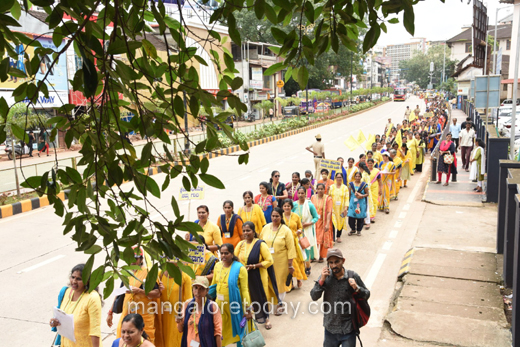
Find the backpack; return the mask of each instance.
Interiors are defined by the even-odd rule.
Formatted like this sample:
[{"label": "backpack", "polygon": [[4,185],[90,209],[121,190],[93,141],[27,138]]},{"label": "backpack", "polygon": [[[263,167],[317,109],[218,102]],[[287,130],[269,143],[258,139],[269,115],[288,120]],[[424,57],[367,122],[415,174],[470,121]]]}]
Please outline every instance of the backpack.
[{"label": "backpack", "polygon": [[[362,347],[362,343],[359,337],[360,332],[360,328],[366,325],[370,317],[371,311],[370,307],[367,300],[360,298],[356,292],[352,292],[350,300],[350,306],[352,310],[351,318],[354,330],[359,340]],[[347,270],[347,274],[348,278],[354,278],[354,272],[350,270]]]}]

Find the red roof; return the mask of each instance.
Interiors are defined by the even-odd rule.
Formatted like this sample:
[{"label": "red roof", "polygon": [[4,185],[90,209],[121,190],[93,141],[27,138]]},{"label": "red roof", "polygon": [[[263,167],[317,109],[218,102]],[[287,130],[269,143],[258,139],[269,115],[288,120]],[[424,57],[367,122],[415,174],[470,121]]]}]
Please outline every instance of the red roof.
[{"label": "red roof", "polygon": [[[501,84],[513,84],[514,82],[514,80],[512,79],[505,79],[507,80],[503,80],[502,79]],[[519,84],[520,82],[520,77],[518,80]]]}]

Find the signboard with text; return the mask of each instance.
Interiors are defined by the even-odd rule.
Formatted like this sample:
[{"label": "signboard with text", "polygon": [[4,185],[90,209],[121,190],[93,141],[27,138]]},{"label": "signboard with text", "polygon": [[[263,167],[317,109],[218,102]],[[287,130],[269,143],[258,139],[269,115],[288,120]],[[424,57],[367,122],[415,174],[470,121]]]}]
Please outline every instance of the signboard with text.
[{"label": "signboard with text", "polygon": [[205,246],[203,245],[196,245],[197,249],[196,250],[190,249],[188,256],[193,262],[195,264],[204,264],[205,262]]},{"label": "signboard with text", "polygon": [[320,164],[319,171],[321,171],[322,169],[326,169],[329,171],[329,175],[332,170],[338,171],[336,172],[341,172],[341,164],[339,161],[333,160],[322,159]]},{"label": "signboard with text", "polygon": [[199,187],[192,187],[190,192],[186,191],[186,189],[182,188],[180,188],[180,193],[179,200],[200,200],[204,199],[204,187],[197,186]]}]

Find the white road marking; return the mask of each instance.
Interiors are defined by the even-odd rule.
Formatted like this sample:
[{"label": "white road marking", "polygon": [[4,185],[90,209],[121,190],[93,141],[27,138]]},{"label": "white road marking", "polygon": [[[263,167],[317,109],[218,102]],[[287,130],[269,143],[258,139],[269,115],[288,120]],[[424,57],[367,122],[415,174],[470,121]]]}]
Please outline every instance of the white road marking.
[{"label": "white road marking", "polygon": [[400,228],[402,225],[402,220],[398,220],[395,224],[394,227],[396,228]]},{"label": "white road marking", "polygon": [[394,242],[387,240],[389,241],[387,241],[383,244],[382,249],[388,251],[391,247],[393,243]]},{"label": "white road marking", "polygon": [[240,179],[239,180],[239,181],[243,181],[251,177],[252,176],[246,176]]},{"label": "white road marking", "polygon": [[275,164],[276,165],[283,165],[281,164],[285,163],[285,161],[281,161]]},{"label": "white road marking", "polygon": [[405,204],[403,207],[403,211],[408,211],[410,208],[410,204]]},{"label": "white road marking", "polygon": [[391,239],[395,239],[398,233],[398,230],[392,230],[389,235],[388,237]]},{"label": "white road marking", "polygon": [[399,219],[403,219],[406,218],[407,212],[401,212],[398,217]]},{"label": "white road marking", "polygon": [[267,167],[263,169],[258,171],[259,172],[264,172],[268,170],[269,168],[268,169]]},{"label": "white road marking", "polygon": [[410,204],[414,201],[416,196],[418,192],[421,187],[421,184],[417,184],[419,183],[418,181],[414,188],[412,192],[407,200],[407,203]]},{"label": "white road marking", "polygon": [[367,279],[363,282],[365,283],[367,288],[370,289],[373,285],[382,266],[386,258],[386,254],[379,253],[376,258],[376,259],[374,263],[370,269],[367,276],[365,278]]},{"label": "white road marking", "polygon": [[288,159],[288,160],[292,160],[298,158],[298,156],[296,155],[294,156],[293,156],[289,158]]},{"label": "white road marking", "polygon": [[64,255],[58,255],[58,256],[51,258],[45,261],[41,262],[37,264],[17,272],[17,274],[25,273],[36,269],[43,266],[60,259],[66,256]]}]

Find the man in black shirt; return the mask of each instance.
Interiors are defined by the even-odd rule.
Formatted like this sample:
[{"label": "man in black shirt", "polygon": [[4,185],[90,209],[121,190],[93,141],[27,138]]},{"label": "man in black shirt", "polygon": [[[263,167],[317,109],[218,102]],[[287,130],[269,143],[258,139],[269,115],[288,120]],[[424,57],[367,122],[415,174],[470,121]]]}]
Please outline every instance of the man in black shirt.
[{"label": "man in black shirt", "polygon": [[356,347],[356,332],[353,326],[350,305],[350,300],[355,293],[358,298],[368,300],[370,296],[370,292],[366,287],[358,274],[353,271],[347,271],[344,267],[345,259],[339,249],[331,248],[327,254],[327,266],[323,268],[322,273],[315,285],[310,294],[313,301],[317,301],[323,296],[324,311],[323,325],[325,329],[324,347]]},{"label": "man in black shirt", "polygon": [[32,157],[33,157],[32,153],[33,149],[33,146],[35,139],[33,131],[30,131],[28,136],[29,138],[28,146],[29,148],[29,156]]},{"label": "man in black shirt", "polygon": [[465,123],[464,121],[461,125],[461,129],[465,129],[466,128],[466,124],[467,122],[471,123],[471,129],[472,127],[475,131],[476,129],[474,123],[472,122],[470,117],[467,117]]}]

